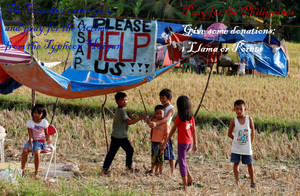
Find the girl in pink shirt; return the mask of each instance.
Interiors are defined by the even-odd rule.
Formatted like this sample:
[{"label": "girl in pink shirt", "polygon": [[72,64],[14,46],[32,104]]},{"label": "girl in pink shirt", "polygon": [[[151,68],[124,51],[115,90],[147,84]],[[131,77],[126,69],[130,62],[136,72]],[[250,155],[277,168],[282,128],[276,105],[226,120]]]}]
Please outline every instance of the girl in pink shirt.
[{"label": "girl in pink shirt", "polygon": [[197,137],[195,131],[195,123],[191,108],[191,103],[188,97],[183,95],[177,99],[177,104],[178,114],[174,122],[174,126],[172,128],[168,137],[163,146],[167,146],[165,145],[175,132],[177,129],[178,131],[178,158],[179,168],[182,178],[185,192],[187,190],[187,186],[192,184],[193,180],[186,162],[186,155],[187,153],[190,149],[193,143],[193,151],[197,151]]},{"label": "girl in pink shirt", "polygon": [[48,134],[48,128],[49,124],[47,120],[43,118],[45,118],[47,114],[45,109],[43,105],[39,104],[37,104],[33,107],[32,111],[31,116],[32,114],[32,120],[28,120],[26,124],[28,131],[29,139],[28,141],[23,148],[21,165],[22,169],[22,176],[24,176],[25,172],[25,167],[27,162],[28,154],[31,152],[35,153],[34,154],[35,173],[35,177],[37,176],[40,163],[40,152],[46,148],[46,141],[51,144],[50,138]]}]

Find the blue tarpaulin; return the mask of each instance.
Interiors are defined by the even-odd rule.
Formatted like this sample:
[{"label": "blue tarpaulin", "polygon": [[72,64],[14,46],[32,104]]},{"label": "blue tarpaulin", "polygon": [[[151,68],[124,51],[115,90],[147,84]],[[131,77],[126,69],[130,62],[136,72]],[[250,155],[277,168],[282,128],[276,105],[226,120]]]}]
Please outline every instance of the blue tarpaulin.
[{"label": "blue tarpaulin", "polygon": [[288,73],[288,62],[286,56],[283,51],[280,47],[271,47],[263,42],[259,43],[246,43],[240,42],[237,50],[240,58],[244,58],[246,63],[247,62],[248,62],[248,66],[246,66],[246,69],[255,69],[260,72],[272,75],[281,76],[282,76],[286,77]]}]

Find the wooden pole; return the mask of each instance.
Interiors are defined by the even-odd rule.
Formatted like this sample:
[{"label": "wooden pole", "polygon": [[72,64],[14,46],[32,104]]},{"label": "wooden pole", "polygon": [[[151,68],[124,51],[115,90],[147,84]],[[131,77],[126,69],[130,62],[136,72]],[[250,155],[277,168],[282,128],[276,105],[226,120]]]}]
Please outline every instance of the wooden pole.
[{"label": "wooden pole", "polygon": [[[34,56],[33,49],[33,30],[34,20],[33,5],[33,0],[31,0],[31,30],[30,34],[31,46],[31,52],[32,58],[33,60],[33,54]],[[35,90],[32,90],[32,108],[33,108],[35,104],[35,100],[36,96]]]},{"label": "wooden pole", "polygon": [[101,110],[103,121],[104,133],[105,135],[106,145],[107,153],[108,151],[108,140],[107,135],[106,124],[105,115],[105,111],[104,107],[107,100],[107,95],[105,95],[105,99],[102,105]]},{"label": "wooden pole", "polygon": [[144,102],[143,97],[139,88],[139,92],[142,102],[146,115],[147,115],[147,110]]},{"label": "wooden pole", "polygon": [[[208,78],[206,84],[205,88],[203,93],[199,104],[195,113],[194,112],[194,117],[195,119],[203,102],[207,89],[209,85],[210,80],[212,71],[213,69],[213,64],[215,63],[213,63],[210,70]],[[218,36],[218,51],[220,50],[220,46],[219,35]]]},{"label": "wooden pole", "polygon": [[[269,32],[271,31],[272,19],[272,14],[271,12],[270,19],[269,28]],[[271,37],[271,33],[269,33],[269,38],[268,36],[269,40],[268,38],[268,42],[270,45]]]}]

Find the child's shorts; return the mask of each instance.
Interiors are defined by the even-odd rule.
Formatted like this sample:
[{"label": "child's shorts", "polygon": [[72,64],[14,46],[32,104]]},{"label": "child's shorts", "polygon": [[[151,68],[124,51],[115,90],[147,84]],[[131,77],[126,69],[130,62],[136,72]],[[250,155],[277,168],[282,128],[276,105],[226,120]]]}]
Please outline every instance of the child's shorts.
[{"label": "child's shorts", "polygon": [[169,140],[169,141],[166,146],[164,153],[164,160],[174,160],[175,158],[175,157],[172,145],[172,140]]},{"label": "child's shorts", "polygon": [[[33,152],[38,149],[42,151],[43,150],[45,150],[46,146],[47,146],[45,142],[35,141],[33,141],[32,149],[32,153]],[[27,141],[27,142],[24,146],[24,148],[28,148],[30,145],[29,141]]]},{"label": "child's shorts", "polygon": [[231,162],[235,163],[239,163],[241,158],[242,158],[242,164],[247,164],[245,165],[253,164],[253,160],[252,155],[243,155],[239,154],[231,153]]},{"label": "child's shorts", "polygon": [[152,142],[151,158],[151,162],[152,164],[156,164],[163,165],[164,160],[163,153],[159,153],[162,151],[160,151],[160,147],[162,144],[158,142]]}]

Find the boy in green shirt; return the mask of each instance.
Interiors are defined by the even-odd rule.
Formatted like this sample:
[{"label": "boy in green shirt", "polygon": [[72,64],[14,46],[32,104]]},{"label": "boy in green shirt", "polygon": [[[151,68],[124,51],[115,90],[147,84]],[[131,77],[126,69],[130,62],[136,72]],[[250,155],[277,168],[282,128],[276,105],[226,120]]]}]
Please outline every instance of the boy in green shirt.
[{"label": "boy in green shirt", "polygon": [[109,168],[116,154],[120,147],[122,147],[126,153],[126,166],[127,170],[132,171],[133,171],[132,166],[132,161],[134,150],[128,139],[128,125],[131,125],[137,123],[137,122],[146,118],[146,114],[138,118],[132,119],[128,116],[126,110],[122,109],[127,106],[127,95],[123,92],[119,92],[115,94],[115,99],[118,106],[117,110],[115,111],[115,115],[113,121],[113,129],[111,137],[111,141],[110,148],[106,156],[103,166],[103,170],[104,174],[108,174],[109,172]]}]

